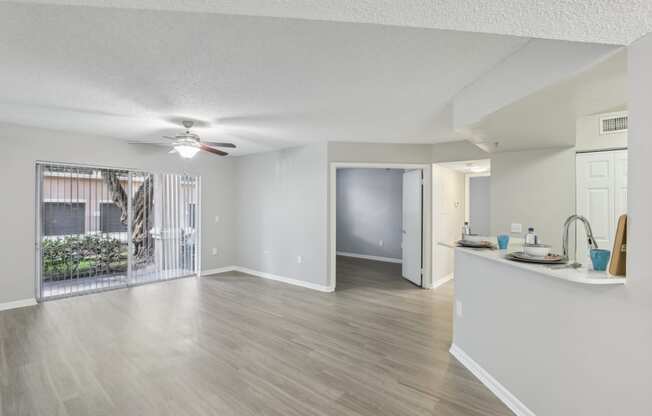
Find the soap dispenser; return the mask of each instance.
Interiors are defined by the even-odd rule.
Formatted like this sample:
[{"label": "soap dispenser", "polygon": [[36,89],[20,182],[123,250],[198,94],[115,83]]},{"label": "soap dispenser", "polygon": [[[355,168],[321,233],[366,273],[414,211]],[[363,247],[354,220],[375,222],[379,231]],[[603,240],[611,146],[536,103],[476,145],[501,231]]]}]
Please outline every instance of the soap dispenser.
[{"label": "soap dispenser", "polygon": [[528,233],[526,234],[524,239],[525,245],[537,245],[539,242],[538,236],[536,234],[533,227],[529,227],[528,229]]}]

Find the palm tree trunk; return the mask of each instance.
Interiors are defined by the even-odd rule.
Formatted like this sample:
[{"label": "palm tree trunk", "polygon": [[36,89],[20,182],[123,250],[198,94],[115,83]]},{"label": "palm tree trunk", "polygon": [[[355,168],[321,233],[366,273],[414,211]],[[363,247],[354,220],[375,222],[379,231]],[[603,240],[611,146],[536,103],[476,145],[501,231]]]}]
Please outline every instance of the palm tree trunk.
[{"label": "palm tree trunk", "polygon": [[[153,253],[153,242],[149,231],[152,227],[153,223],[153,175],[147,175],[146,179],[140,186],[134,195],[132,201],[132,217],[131,237],[134,247],[134,254],[138,263],[147,262],[151,257]],[[103,176],[111,194],[113,202],[121,209],[121,216],[120,221],[127,226],[128,222],[128,197],[119,179],[117,172],[108,170],[101,172]]]}]

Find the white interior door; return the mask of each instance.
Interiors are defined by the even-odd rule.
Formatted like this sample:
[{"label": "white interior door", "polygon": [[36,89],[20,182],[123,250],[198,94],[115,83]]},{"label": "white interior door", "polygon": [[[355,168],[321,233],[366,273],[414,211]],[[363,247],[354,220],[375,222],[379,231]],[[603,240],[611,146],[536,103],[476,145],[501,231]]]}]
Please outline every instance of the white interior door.
[{"label": "white interior door", "polygon": [[[626,212],[627,206],[627,150],[618,151],[587,153],[577,155],[576,173],[577,177],[577,213],[584,216],[590,221],[595,239],[599,247],[611,250],[613,246],[613,241],[618,217]],[[577,231],[578,257],[580,262],[584,263],[588,262],[588,245],[582,229],[578,227]]]},{"label": "white interior door", "polygon": [[411,170],[405,172],[403,176],[403,207],[402,246],[402,276],[418,286],[422,286],[422,170]]}]

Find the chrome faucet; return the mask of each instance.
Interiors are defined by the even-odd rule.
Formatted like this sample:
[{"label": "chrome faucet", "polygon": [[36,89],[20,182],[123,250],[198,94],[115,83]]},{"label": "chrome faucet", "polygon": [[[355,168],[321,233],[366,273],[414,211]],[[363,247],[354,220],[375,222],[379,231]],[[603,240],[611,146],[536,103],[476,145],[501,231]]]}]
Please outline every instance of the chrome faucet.
[{"label": "chrome faucet", "polygon": [[[591,227],[589,221],[585,217],[580,215],[574,214],[567,218],[564,223],[563,230],[563,256],[568,262],[569,258],[568,254],[569,238],[569,231],[570,225],[574,222],[579,220],[583,223],[588,243],[593,249],[598,249],[597,243],[593,235]],[[577,261],[577,245],[575,245],[575,249],[574,258],[575,262],[573,265],[580,265]]]}]

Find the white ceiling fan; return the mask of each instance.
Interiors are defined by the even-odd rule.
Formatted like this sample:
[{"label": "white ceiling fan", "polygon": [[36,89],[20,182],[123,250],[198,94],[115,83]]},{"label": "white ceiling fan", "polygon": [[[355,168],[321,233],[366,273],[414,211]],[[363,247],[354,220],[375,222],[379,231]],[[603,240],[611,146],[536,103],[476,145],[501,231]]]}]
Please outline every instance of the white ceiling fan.
[{"label": "white ceiling fan", "polygon": [[215,147],[235,148],[236,146],[231,143],[227,143],[207,141],[202,141],[198,135],[190,131],[195,122],[185,119],[182,123],[186,130],[178,134],[173,137],[169,136],[162,136],[164,140],[137,140],[129,141],[130,144],[150,144],[168,146],[173,146],[169,153],[177,153],[184,158],[192,158],[201,150],[214,154],[222,156],[226,156],[229,154]]}]

